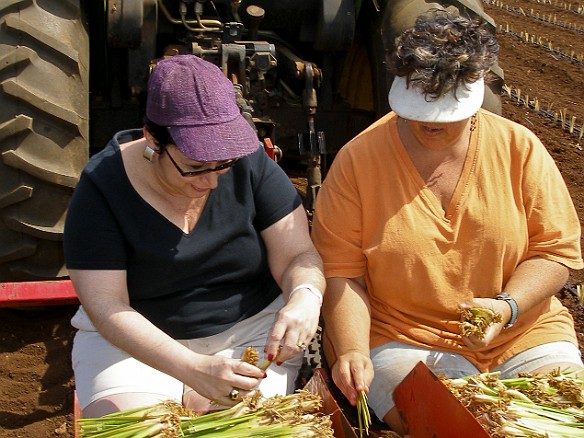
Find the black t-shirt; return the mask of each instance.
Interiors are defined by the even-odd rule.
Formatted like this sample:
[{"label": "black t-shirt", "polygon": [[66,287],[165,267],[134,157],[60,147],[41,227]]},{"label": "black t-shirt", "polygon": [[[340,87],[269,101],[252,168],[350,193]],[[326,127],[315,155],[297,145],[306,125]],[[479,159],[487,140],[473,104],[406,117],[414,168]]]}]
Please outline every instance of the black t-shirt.
[{"label": "black t-shirt", "polygon": [[236,323],[257,313],[274,300],[281,291],[269,271],[266,250],[260,232],[292,212],[301,202],[298,193],[284,172],[262,149],[240,160],[226,173],[219,176],[218,187],[211,192],[201,216],[192,232],[185,234],[150,205],[134,190],[124,169],[118,139],[141,131],[119,132],[103,151],[93,156],[83,172],[73,195],[66,219],[64,238],[65,258],[68,269],[125,270],[131,306],[172,337],[179,339],[205,337],[224,331]]}]

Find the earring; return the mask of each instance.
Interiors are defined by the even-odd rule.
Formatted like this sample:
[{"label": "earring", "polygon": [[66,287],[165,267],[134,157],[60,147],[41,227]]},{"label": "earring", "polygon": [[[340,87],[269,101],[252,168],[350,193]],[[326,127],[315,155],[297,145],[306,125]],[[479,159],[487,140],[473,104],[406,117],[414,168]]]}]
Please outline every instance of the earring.
[{"label": "earring", "polygon": [[160,152],[147,145],[144,150],[143,152],[143,156],[146,160],[150,161],[154,160],[153,159],[154,154]]}]

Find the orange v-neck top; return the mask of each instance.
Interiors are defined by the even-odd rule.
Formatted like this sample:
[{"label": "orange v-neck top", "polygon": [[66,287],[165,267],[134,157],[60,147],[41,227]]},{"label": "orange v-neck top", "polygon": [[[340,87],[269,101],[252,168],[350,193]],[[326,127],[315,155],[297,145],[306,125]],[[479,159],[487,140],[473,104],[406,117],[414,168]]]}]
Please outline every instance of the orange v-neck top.
[{"label": "orange v-neck top", "polygon": [[339,151],[317,197],[315,219],[312,234],[315,243],[324,260],[326,277],[365,278],[371,304],[371,348],[392,340],[463,354],[482,371],[491,369],[513,355],[530,347],[553,341],[566,340],[577,344],[570,314],[556,298],[552,298],[521,314],[515,326],[502,332],[488,348],[471,352],[462,343],[458,328],[460,303],[472,297],[493,297],[502,291],[510,276],[522,261],[537,256],[577,269],[583,268],[580,246],[580,224],[567,188],[551,156],[533,133],[524,127],[481,109],[477,118],[477,127],[472,136],[463,169],[447,211],[443,210],[438,200],[425,184],[406,152],[397,133],[396,116],[390,113],[365,130]]}]

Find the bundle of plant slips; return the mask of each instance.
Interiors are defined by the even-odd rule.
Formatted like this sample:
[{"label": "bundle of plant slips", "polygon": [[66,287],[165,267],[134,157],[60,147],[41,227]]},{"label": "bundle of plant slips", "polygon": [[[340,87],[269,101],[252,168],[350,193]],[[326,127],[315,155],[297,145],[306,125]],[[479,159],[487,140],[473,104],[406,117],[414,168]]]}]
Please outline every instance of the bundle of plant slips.
[{"label": "bundle of plant slips", "polygon": [[498,313],[490,309],[476,307],[472,307],[468,309],[459,309],[463,319],[459,324],[460,330],[462,336],[476,336],[480,339],[483,339],[489,326],[495,323],[498,323],[502,321],[502,316]]},{"label": "bundle of plant slips", "polygon": [[175,402],[169,401],[146,407],[121,411],[98,418],[82,418],[78,420],[78,434],[80,438],[90,437],[95,438],[137,438],[154,437],[161,438],[184,437],[229,438],[258,437],[318,437],[329,438],[334,436],[330,417],[318,412],[321,405],[320,397],[304,390],[299,390],[289,395],[264,398],[258,390],[231,408],[204,414],[198,414],[187,409]]},{"label": "bundle of plant slips", "polygon": [[367,395],[365,391],[360,391],[357,399],[356,406],[358,417],[359,438],[363,438],[364,431],[367,436],[369,436],[369,429],[371,425],[371,417],[367,402]]},{"label": "bundle of plant slips", "polygon": [[577,377],[573,372],[563,373],[557,371],[544,375],[534,375],[524,374],[516,378],[500,379],[498,373],[485,373],[458,379],[442,379],[448,388],[475,417],[492,437],[584,437],[584,379]]}]

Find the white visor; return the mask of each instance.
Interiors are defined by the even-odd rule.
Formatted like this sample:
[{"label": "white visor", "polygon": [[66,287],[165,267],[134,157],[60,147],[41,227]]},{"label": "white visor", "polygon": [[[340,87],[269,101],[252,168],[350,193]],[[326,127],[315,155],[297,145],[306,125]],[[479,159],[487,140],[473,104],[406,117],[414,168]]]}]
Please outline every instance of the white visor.
[{"label": "white visor", "polygon": [[466,83],[458,87],[455,94],[451,91],[438,99],[434,99],[430,96],[426,97],[420,88],[411,84],[408,89],[405,77],[396,76],[388,95],[389,106],[399,116],[405,119],[426,122],[444,123],[460,121],[471,117],[482,106],[484,95],[484,79],[482,78],[472,83]]}]

